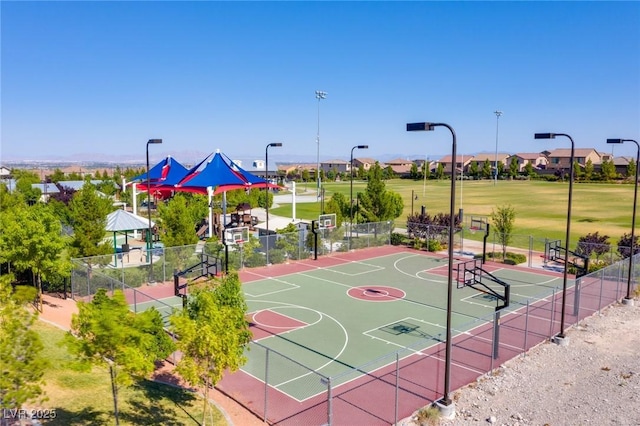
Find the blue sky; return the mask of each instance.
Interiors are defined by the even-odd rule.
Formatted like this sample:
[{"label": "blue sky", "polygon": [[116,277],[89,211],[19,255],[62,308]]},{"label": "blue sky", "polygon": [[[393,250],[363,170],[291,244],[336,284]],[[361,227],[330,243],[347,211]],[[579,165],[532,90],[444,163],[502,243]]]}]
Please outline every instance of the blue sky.
[{"label": "blue sky", "polygon": [[[163,146],[152,146],[152,159],[171,152],[178,160],[220,149],[232,157],[263,157],[267,143],[281,141],[284,147],[270,149],[270,159],[304,158],[315,161],[318,108],[315,89],[329,93],[320,104],[320,157],[348,159],[352,145],[369,144],[369,150],[356,156],[437,157],[451,152],[451,135],[442,127],[433,132],[405,132],[407,121],[442,121],[456,128],[459,153],[494,152],[496,141],[496,108],[504,112],[499,121],[498,142],[499,152],[533,152],[570,145],[567,139],[533,140],[534,132],[569,133],[577,145],[611,152],[605,141],[609,136],[640,140],[640,2],[20,2],[2,1],[1,6],[1,160],[74,155],[96,160],[122,154],[144,159],[147,139],[163,138]],[[615,155],[635,155],[635,145],[616,146]]]}]

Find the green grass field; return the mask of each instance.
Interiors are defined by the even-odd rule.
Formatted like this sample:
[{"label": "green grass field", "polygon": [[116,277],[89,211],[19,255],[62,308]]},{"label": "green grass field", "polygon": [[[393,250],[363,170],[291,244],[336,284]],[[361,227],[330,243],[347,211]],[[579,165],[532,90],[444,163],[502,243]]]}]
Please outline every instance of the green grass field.
[{"label": "green grass field", "polygon": [[[61,343],[65,331],[39,321],[33,326],[42,339],[50,365],[45,374],[45,392],[48,399],[41,404],[42,409],[55,410],[56,418],[45,422],[51,425],[81,425],[114,424],[113,404],[108,370],[94,367],[91,372],[79,371],[73,367],[73,358]],[[185,390],[149,381],[144,381],[134,386],[121,390],[119,399],[120,423],[124,425],[158,424],[169,425],[199,425],[202,418],[202,399],[196,395]],[[214,408],[215,413],[212,419],[208,419],[207,423],[221,426],[227,424],[223,415]]]},{"label": "green grass field", "polygon": [[[537,181],[498,181],[495,186],[492,180],[458,182],[456,189],[456,211],[462,206],[465,215],[489,215],[498,206],[510,204],[515,208],[516,214],[514,235],[554,239],[564,239],[566,226],[568,183]],[[623,234],[630,231],[634,188],[633,184],[604,183],[573,183],[572,219],[571,230],[573,246],[579,237],[597,231],[610,237],[613,244]],[[386,189],[400,193],[404,201],[404,212],[395,222],[401,228],[411,212],[412,190],[417,198],[413,200],[414,212],[419,212],[423,204],[429,213],[449,212],[450,181],[418,181],[395,179],[386,182]],[[320,203],[296,204],[297,217],[309,220],[316,219],[320,210]],[[350,182],[325,183],[325,205],[333,193],[340,192],[350,197]],[[269,210],[272,214],[290,217],[292,208],[290,204]],[[366,182],[354,181],[353,188],[354,195],[365,190]]]}]

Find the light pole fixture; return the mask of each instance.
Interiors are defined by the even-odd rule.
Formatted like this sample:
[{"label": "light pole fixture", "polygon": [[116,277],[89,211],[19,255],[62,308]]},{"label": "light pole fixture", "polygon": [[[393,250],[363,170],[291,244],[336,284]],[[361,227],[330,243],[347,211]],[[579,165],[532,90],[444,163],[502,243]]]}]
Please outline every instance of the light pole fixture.
[{"label": "light pole fixture", "polygon": [[317,135],[316,139],[317,147],[317,166],[316,170],[317,192],[317,196],[320,197],[321,184],[320,169],[320,101],[327,98],[327,92],[319,90],[315,90],[315,96],[318,100],[317,119]]},{"label": "light pole fixture", "polygon": [[148,282],[150,283],[154,282],[153,275],[153,253],[152,248],[153,244],[152,239],[151,208],[151,191],[150,187],[149,162],[149,144],[162,144],[162,139],[149,139],[146,145],[146,166],[147,196],[148,225],[147,242],[147,252],[149,255],[149,259],[150,265]]},{"label": "light pole fixture", "polygon": [[561,317],[560,332],[556,338],[560,339],[555,342],[559,343],[565,339],[565,322],[566,300],[567,287],[568,265],[569,256],[570,234],[572,200],[572,189],[574,177],[574,159],[575,145],[571,135],[560,133],[535,133],[534,138],[537,139],[555,139],[556,136],[563,136],[568,138],[571,143],[570,165],[569,172],[569,182],[567,216],[565,243],[565,253],[563,279]]},{"label": "light pole fixture", "polygon": [[444,383],[444,394],[442,399],[438,402],[442,409],[444,417],[451,418],[455,415],[455,407],[450,395],[451,360],[452,344],[451,332],[452,324],[452,310],[453,266],[454,221],[455,203],[456,169],[456,135],[454,129],[446,123],[436,123],[423,122],[419,123],[409,123],[405,126],[407,131],[431,131],[438,126],[442,126],[448,128],[452,135],[451,185],[450,194],[450,222],[449,227],[448,260],[447,300],[446,337],[445,372]]},{"label": "light pole fixture", "polygon": [[359,145],[351,147],[350,166],[350,232],[349,245],[351,245],[352,232],[353,224],[353,181],[354,177],[353,170],[353,153],[355,149],[368,149],[368,145]]},{"label": "light pole fixture", "polygon": [[494,187],[497,183],[498,169],[498,140],[499,120],[500,116],[504,113],[501,111],[497,110],[493,112],[496,116],[496,133],[495,154],[495,164],[494,183]]},{"label": "light pole fixture", "polygon": [[274,142],[267,145],[265,149],[265,178],[266,182],[265,191],[266,191],[265,196],[266,225],[266,265],[269,265],[269,241],[270,237],[269,222],[269,190],[268,167],[268,149],[271,147],[281,147],[282,143],[278,142]]},{"label": "light pole fixture", "polygon": [[636,210],[637,200],[639,169],[638,163],[640,162],[640,145],[637,141],[630,139],[607,139],[607,143],[612,144],[621,144],[625,142],[631,142],[635,143],[637,150],[635,168],[634,191],[633,211],[632,215],[631,236],[631,243],[629,261],[627,283],[627,292],[623,302],[624,304],[633,305],[633,299],[631,296],[631,286],[633,267],[633,263],[635,244],[635,228]]}]

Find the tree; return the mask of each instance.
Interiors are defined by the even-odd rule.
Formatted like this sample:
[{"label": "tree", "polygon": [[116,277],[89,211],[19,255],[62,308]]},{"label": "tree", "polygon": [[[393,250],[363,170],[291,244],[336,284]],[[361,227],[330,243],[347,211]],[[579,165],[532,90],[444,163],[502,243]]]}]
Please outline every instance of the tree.
[{"label": "tree", "polygon": [[110,253],[112,249],[111,245],[104,242],[106,222],[106,217],[113,209],[111,201],[99,196],[94,186],[86,181],[81,190],[77,191],[70,203],[71,217],[74,234],[73,239],[70,245],[71,253],[73,257],[84,257],[101,255]]},{"label": "tree", "polygon": [[528,161],[525,165],[524,169],[526,176],[530,177],[534,175],[535,174],[534,169],[532,163]]},{"label": "tree", "polygon": [[592,180],[594,171],[594,165],[591,159],[589,158],[586,163],[585,165],[584,176],[585,180],[589,181]]},{"label": "tree", "polygon": [[626,173],[627,177],[633,179],[635,178],[637,165],[634,159],[630,159],[627,166]]},{"label": "tree", "polygon": [[38,315],[29,310],[12,295],[11,283],[13,276],[9,274],[0,277],[0,409],[19,409],[27,402],[36,400],[44,393],[42,388],[44,371],[48,364],[42,353],[43,345],[38,334],[32,327]]},{"label": "tree", "polygon": [[631,233],[624,233],[620,238],[617,245],[617,250],[620,255],[624,258],[628,258],[632,252],[631,248],[633,247],[633,255],[640,253],[640,246],[638,242],[639,235],[634,235],[633,243],[631,237]]},{"label": "tree", "polygon": [[403,202],[400,194],[386,190],[386,186],[383,180],[383,173],[378,161],[369,169],[369,175],[365,192],[361,194],[359,203],[360,211],[364,216],[368,222],[376,222],[398,218],[402,214]]},{"label": "tree", "polygon": [[574,161],[573,168],[574,174],[574,178],[577,180],[579,180],[584,177],[584,173],[585,174],[580,165],[578,161]]},{"label": "tree", "polygon": [[602,161],[601,168],[601,175],[603,180],[607,181],[615,179],[616,175],[616,170],[613,161],[605,160]]},{"label": "tree", "polygon": [[497,234],[498,240],[502,246],[502,251],[503,259],[506,258],[506,248],[511,240],[511,235],[513,231],[515,219],[515,210],[511,205],[507,204],[508,205],[499,206],[495,209],[492,209],[492,213],[490,215],[490,219],[492,220],[495,232]]},{"label": "tree", "polygon": [[68,276],[71,269],[68,259],[61,256],[66,245],[62,236],[60,222],[50,207],[41,203],[31,206],[17,205],[0,215],[0,227],[3,231],[0,235],[0,262],[8,262],[19,271],[32,271],[35,285],[40,295],[42,292],[42,280],[59,279]]},{"label": "tree", "polygon": [[580,236],[577,246],[576,253],[590,258],[592,254],[595,254],[597,261],[603,255],[609,252],[610,248],[610,243],[608,242],[609,236],[605,235],[600,235],[598,231],[592,234],[590,233],[585,236]]},{"label": "tree", "polygon": [[188,245],[197,243],[198,239],[195,228],[196,222],[187,205],[186,197],[178,192],[167,204],[160,204],[158,211],[160,217],[159,230],[163,234],[162,239],[165,246],[170,247]]},{"label": "tree", "polygon": [[488,158],[487,158],[483,164],[482,171],[482,177],[485,179],[490,179],[492,176],[492,170],[491,165]]},{"label": "tree", "polygon": [[301,177],[302,175],[302,181],[305,182],[309,182],[310,180],[310,173],[308,169],[303,169],[302,172]]},{"label": "tree", "polygon": [[123,293],[118,289],[111,298],[107,296],[105,289],[99,289],[90,303],[78,302],[78,313],[72,316],[71,330],[64,340],[70,350],[81,362],[84,367],[88,369],[91,365],[106,366],[109,371],[111,382],[115,422],[119,425],[118,392],[122,387],[132,385],[136,379],[148,378],[154,370],[156,361],[166,358],[174,349],[174,343],[163,328],[163,322],[159,312],[153,308],[137,314],[130,311]]},{"label": "tree", "polygon": [[177,347],[182,353],[182,357],[175,369],[190,385],[204,388],[204,406],[202,422],[204,426],[207,412],[209,390],[221,379],[225,370],[235,371],[247,361],[244,352],[252,337],[245,316],[248,309],[242,292],[241,285],[237,272],[233,272],[223,277],[210,281],[206,287],[193,290],[186,308],[174,314],[170,319],[172,331],[179,337]]},{"label": "tree", "polygon": [[436,171],[436,179],[440,180],[444,178],[444,167],[443,163],[439,162]]},{"label": "tree", "polygon": [[418,167],[416,163],[414,161],[411,166],[409,176],[410,174],[410,178],[415,180],[418,179]]},{"label": "tree", "polygon": [[509,167],[509,175],[511,179],[514,179],[518,174],[519,168],[519,164],[517,159],[514,155],[511,159]]},{"label": "tree", "polygon": [[479,172],[478,164],[477,161],[472,161],[470,165],[469,171],[469,175],[473,177],[474,179],[477,178],[478,178]]},{"label": "tree", "polygon": [[336,213],[336,226],[340,227],[345,218],[350,218],[350,206],[349,201],[344,194],[340,193],[334,193],[328,202],[326,208],[326,213]]}]

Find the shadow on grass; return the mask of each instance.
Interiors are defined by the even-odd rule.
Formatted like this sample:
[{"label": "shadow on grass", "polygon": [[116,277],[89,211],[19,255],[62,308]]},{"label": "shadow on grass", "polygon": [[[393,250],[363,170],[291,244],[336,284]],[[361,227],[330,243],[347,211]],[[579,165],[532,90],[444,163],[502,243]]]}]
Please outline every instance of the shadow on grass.
[{"label": "shadow on grass", "polygon": [[[133,424],[182,425],[188,424],[199,425],[200,423],[196,418],[199,414],[194,413],[194,403],[197,399],[194,394],[186,390],[168,385],[149,381],[142,381],[136,386],[141,392],[127,401],[128,407],[121,414],[121,421]],[[161,400],[164,400],[161,404],[157,403]],[[167,407],[163,410],[159,407]],[[171,391],[167,392],[168,387]]]},{"label": "shadow on grass", "polygon": [[[127,397],[122,396],[119,398],[120,420],[122,424],[137,425],[201,425],[198,419],[201,415],[201,410],[196,407],[197,396],[191,392],[177,387],[150,381],[142,381],[132,387],[136,389],[134,394]],[[113,410],[97,410],[92,407],[86,407],[77,411],[56,407],[56,418],[42,423],[48,425],[69,425],[73,426],[86,425],[114,424]]]},{"label": "shadow on grass", "polygon": [[98,411],[91,407],[86,407],[77,411],[72,411],[58,407],[55,408],[56,417],[50,420],[42,421],[43,424],[50,425],[68,425],[72,426],[101,424],[114,422],[109,418],[113,414],[103,411]]}]

